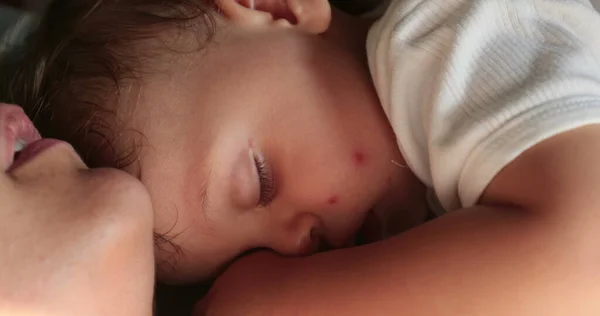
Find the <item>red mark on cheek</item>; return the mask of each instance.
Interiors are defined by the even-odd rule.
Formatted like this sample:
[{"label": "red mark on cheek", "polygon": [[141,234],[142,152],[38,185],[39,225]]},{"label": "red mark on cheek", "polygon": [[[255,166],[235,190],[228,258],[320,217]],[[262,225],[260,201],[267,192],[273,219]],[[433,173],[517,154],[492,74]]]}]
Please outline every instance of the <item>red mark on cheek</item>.
[{"label": "red mark on cheek", "polygon": [[358,165],[363,165],[366,161],[366,159],[365,154],[359,151],[358,151],[353,154],[353,156],[354,162]]},{"label": "red mark on cheek", "polygon": [[327,201],[327,202],[329,205],[333,205],[337,204],[339,200],[338,196],[332,195],[334,196],[329,197]]}]

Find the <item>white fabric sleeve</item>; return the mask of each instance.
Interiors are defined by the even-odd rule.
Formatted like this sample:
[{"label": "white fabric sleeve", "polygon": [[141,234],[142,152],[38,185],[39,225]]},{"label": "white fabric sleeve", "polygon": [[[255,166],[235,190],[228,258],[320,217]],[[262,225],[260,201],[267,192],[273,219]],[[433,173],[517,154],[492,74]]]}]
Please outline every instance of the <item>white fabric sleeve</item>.
[{"label": "white fabric sleeve", "polygon": [[501,169],[530,147],[554,135],[579,127],[600,122],[600,17],[588,0],[396,0],[371,30],[367,42],[369,63],[375,85],[385,111],[397,135],[399,146],[410,167],[425,184],[433,188],[438,199],[446,211],[474,205],[488,184]]}]

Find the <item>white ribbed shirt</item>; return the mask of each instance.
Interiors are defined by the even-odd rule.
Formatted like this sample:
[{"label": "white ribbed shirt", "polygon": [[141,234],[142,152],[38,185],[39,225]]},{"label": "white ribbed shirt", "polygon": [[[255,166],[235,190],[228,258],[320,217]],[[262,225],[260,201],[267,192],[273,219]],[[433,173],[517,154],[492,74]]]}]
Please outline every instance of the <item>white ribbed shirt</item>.
[{"label": "white ribbed shirt", "polygon": [[371,29],[367,42],[367,49],[372,76],[383,107],[395,131],[401,151],[413,172],[431,189],[436,201],[447,211],[476,204],[482,192],[500,170],[529,148],[557,134],[589,124],[600,123],[600,17],[588,0],[394,0],[383,16]]}]

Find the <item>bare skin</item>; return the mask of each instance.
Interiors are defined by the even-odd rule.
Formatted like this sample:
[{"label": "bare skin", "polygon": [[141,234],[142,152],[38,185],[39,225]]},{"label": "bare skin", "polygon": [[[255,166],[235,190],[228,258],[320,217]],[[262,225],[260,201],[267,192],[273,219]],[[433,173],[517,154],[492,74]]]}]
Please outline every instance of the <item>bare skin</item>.
[{"label": "bare skin", "polygon": [[[118,170],[89,170],[67,143],[41,139],[22,110],[17,106],[0,104],[0,196],[0,303],[0,315],[103,315],[144,316],[151,315],[154,284],[154,263],[152,237],[152,210],[148,193],[137,180]],[[13,161],[13,148],[16,141],[32,142],[21,152],[21,158]],[[44,144],[49,146],[38,152],[31,151]]]},{"label": "bare skin", "polygon": [[[595,193],[600,185],[600,167],[597,162],[600,152],[600,126],[589,126],[558,135],[533,147],[503,169],[489,185],[476,206],[459,210],[385,241],[361,247],[337,250],[304,258],[286,258],[267,252],[253,254],[236,262],[217,281],[210,293],[196,308],[197,315],[388,315],[390,311],[402,315],[598,315],[600,311],[597,294],[600,290],[597,241],[599,237],[597,228],[600,223],[600,196]],[[247,27],[253,25],[238,19],[237,24]],[[267,21],[263,26],[268,28],[274,21]],[[222,7],[226,13],[228,1]],[[312,20],[304,16],[298,20]]]},{"label": "bare skin", "polygon": [[303,315],[387,315],[387,310],[399,315],[599,315],[600,307],[596,294],[600,291],[598,268],[597,228],[600,223],[600,197],[595,193],[600,184],[600,168],[596,161],[600,151],[600,126],[591,126],[557,136],[534,147],[504,169],[488,187],[478,206],[455,212],[386,241],[361,247],[334,251],[300,259],[283,258],[270,253],[258,253],[237,262],[219,279],[209,295],[197,307],[195,315],[262,315],[298,314]]}]

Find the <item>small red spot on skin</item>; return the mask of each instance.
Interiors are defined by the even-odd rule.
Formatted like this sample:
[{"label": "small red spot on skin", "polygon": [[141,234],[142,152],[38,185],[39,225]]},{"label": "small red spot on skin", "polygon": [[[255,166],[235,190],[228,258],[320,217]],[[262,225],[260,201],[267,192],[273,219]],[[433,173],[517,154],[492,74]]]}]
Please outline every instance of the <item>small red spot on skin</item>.
[{"label": "small red spot on skin", "polygon": [[339,199],[338,197],[334,195],[334,196],[329,197],[329,200],[328,198],[327,202],[329,205],[333,205],[337,204],[337,203]]},{"label": "small red spot on skin", "polygon": [[357,165],[362,165],[365,163],[366,159],[364,153],[358,151],[356,152],[355,152],[353,156],[354,160]]}]

